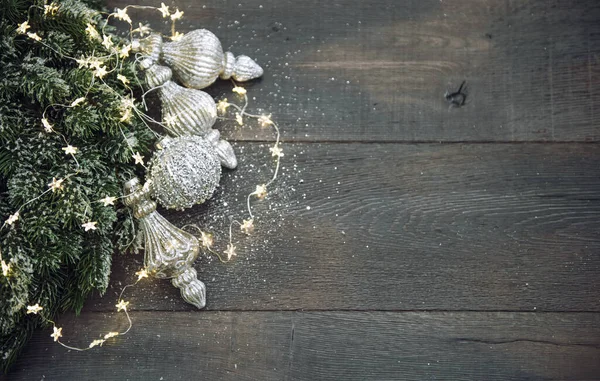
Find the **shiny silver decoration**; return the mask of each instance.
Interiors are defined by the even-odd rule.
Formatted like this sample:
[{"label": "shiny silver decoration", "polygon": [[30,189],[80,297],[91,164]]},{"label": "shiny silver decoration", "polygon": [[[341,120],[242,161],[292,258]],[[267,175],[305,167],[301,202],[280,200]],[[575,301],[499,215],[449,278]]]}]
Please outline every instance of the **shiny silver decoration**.
[{"label": "shiny silver decoration", "polygon": [[219,39],[210,31],[202,29],[189,32],[177,41],[169,42],[163,42],[162,38],[158,33],[141,40],[134,40],[132,44],[132,50],[143,52],[153,60],[166,64],[172,69],[177,79],[185,86],[190,88],[201,89],[208,87],[219,77],[223,79],[233,78],[234,80],[242,82],[257,78],[263,75],[263,69],[252,59],[243,55],[236,57],[230,52],[224,53]]},{"label": "shiny silver decoration", "polygon": [[211,197],[218,185],[221,173],[221,166],[218,155],[210,142],[202,137],[192,135],[175,138],[165,138],[158,143],[158,149],[153,153],[148,171],[152,195],[162,206],[168,209],[182,210],[191,206],[202,203]]},{"label": "shiny silver decoration", "polygon": [[169,135],[176,137],[191,135],[205,136],[213,145],[222,165],[227,168],[232,169],[237,168],[237,160],[232,147],[227,141],[220,139],[219,131],[211,129],[217,119],[217,110],[213,98],[203,91],[181,87],[172,81],[172,72],[170,68],[156,64],[148,58],[141,62],[141,67],[145,70],[147,82],[151,88],[156,88],[161,99],[163,124]]},{"label": "shiny silver decoration", "polygon": [[198,135],[203,136],[209,131],[216,121],[217,115],[217,109],[213,98],[205,92],[198,90],[185,88],[172,81],[172,72],[170,68],[156,64],[152,61],[148,59],[142,61],[141,66],[145,71],[148,84],[151,88],[156,88],[162,105],[162,118],[163,124],[168,133],[173,136]]},{"label": "shiny silver decoration", "polygon": [[149,188],[141,186],[138,178],[134,178],[124,183],[124,203],[133,210],[134,217],[138,220],[140,233],[145,243],[145,252],[144,265],[149,274],[157,278],[166,279],[171,279],[172,284],[179,289],[184,300],[200,309],[204,307],[206,302],[206,289],[204,283],[197,279],[197,272],[192,266],[199,253],[200,243],[196,237],[176,227],[170,223],[156,211],[156,203],[149,198]]}]

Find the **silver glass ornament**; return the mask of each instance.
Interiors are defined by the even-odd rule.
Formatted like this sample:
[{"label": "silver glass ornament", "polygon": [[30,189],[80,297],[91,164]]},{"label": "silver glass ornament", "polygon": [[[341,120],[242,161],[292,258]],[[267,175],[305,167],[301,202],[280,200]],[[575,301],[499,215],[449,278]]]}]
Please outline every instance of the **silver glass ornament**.
[{"label": "silver glass ornament", "polygon": [[148,59],[141,62],[141,68],[145,70],[146,77],[149,87],[156,88],[161,102],[162,119],[164,127],[170,135],[174,136],[197,135],[203,136],[211,129],[215,122],[217,117],[217,109],[213,98],[205,92],[198,90],[185,88],[172,81],[172,72],[170,68],[156,64],[152,61]]},{"label": "silver glass ornament", "polygon": [[220,134],[217,130],[211,129],[215,122],[217,116],[215,102],[209,95],[202,91],[193,89],[187,89],[180,86],[171,81],[172,71],[167,67],[155,64],[151,59],[147,58],[141,62],[141,66],[146,72],[146,78],[149,85],[158,90],[162,106],[161,110],[163,120],[163,124],[169,135],[176,137],[191,135],[204,136],[213,146],[218,156],[222,166],[233,170],[237,165],[237,159],[231,145],[223,139],[219,139]]},{"label": "silver glass ornament", "polygon": [[152,196],[165,208],[182,210],[205,201],[210,198],[218,185],[221,173],[221,165],[218,157],[212,145],[204,138],[192,135],[174,138],[165,138],[159,142],[150,162],[148,173],[151,181]]},{"label": "silver glass ornament", "polygon": [[227,79],[232,78],[237,81],[246,81],[257,78],[263,75],[263,69],[252,59],[243,55],[236,57],[230,52],[224,53],[219,39],[210,31],[203,29],[199,29],[187,33],[177,41],[163,43],[161,35],[155,34],[141,40],[133,40],[131,48],[135,51],[141,51],[155,61],[159,61],[169,66],[173,71],[177,79],[188,88],[202,89],[214,83],[217,78]]},{"label": "silver glass ornament", "polygon": [[141,186],[138,178],[134,178],[124,183],[124,203],[133,210],[134,217],[138,220],[140,233],[144,241],[145,252],[144,263],[146,269],[150,275],[163,279],[171,279],[172,284],[181,290],[182,299],[198,308],[204,308],[206,301],[206,289],[204,283],[197,279],[197,271],[191,266],[199,254],[200,244],[196,237],[174,226],[156,211],[156,203],[149,198],[149,188]]}]

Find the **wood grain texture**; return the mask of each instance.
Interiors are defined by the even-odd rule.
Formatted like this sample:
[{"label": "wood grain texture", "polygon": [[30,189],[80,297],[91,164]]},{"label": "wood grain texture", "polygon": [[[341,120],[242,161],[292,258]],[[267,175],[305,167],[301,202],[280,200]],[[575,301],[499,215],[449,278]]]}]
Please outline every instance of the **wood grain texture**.
[{"label": "wood grain texture", "polygon": [[[195,265],[208,287],[208,310],[424,310],[600,311],[600,254],[599,147],[587,144],[461,144],[439,145],[381,144],[310,144],[285,144],[282,176],[268,199],[254,203],[258,230],[248,238],[235,234],[239,255],[231,264],[223,264],[204,256]],[[239,170],[225,173],[219,193],[208,204],[179,213],[165,214],[178,226],[193,224],[217,233],[216,250],[225,250],[229,216],[242,216],[246,195],[269,174],[264,167],[266,144],[246,143],[236,145],[241,160]],[[167,281],[147,281],[127,293],[138,310],[191,310]],[[121,287],[135,279],[135,271],[142,267],[142,257],[116,255],[108,296],[92,300],[87,307],[97,311],[111,311]]]},{"label": "wood grain texture", "polygon": [[[600,146],[600,3],[596,0],[449,0],[333,0],[207,0],[168,3],[186,12],[179,31],[207,28],[219,36],[225,48],[255,58],[265,69],[264,78],[248,83],[251,111],[270,113],[281,124],[285,144],[281,175],[264,201],[252,201],[258,230],[248,238],[234,231],[239,256],[226,265],[205,254],[194,265],[207,286],[208,308],[201,312],[186,304],[167,281],[146,280],[126,292],[135,325],[130,334],[99,350],[73,354],[50,342],[49,331],[39,331],[9,377],[13,380],[196,380],[600,380]],[[165,216],[179,226],[192,224],[216,233],[216,250],[223,251],[230,219],[244,219],[245,196],[271,176],[272,164],[268,149],[274,135],[250,121],[242,127],[222,119],[216,125],[234,144],[241,166],[235,171],[226,171],[216,195],[205,205]],[[69,315],[60,318],[68,344],[85,345],[102,333],[127,324],[114,310],[117,294],[142,266],[142,255],[115,255],[108,295],[90,299],[80,319]],[[455,89],[465,79],[470,89],[466,107],[448,109],[444,92]],[[148,20],[154,29],[168,34],[169,26],[156,12],[129,10],[134,22]],[[229,82],[221,81],[206,91],[215,97],[237,101]],[[109,9],[134,3],[159,6],[161,1],[108,0]]]},{"label": "wood grain texture", "polygon": [[[600,373],[600,314],[544,313],[436,313],[334,312],[312,313],[288,312],[135,312],[131,315],[135,325],[129,334],[101,348],[82,353],[71,352],[51,342],[49,330],[37,332],[33,340],[34,345],[23,354],[10,376],[10,380],[171,380],[428,380],[595,380]],[[77,344],[84,345],[125,317],[91,312],[78,318],[65,317],[58,323],[65,326],[65,341],[75,336]]]},{"label": "wood grain texture", "polygon": [[[595,0],[503,1],[378,0],[374,1],[266,0],[208,0],[199,2],[177,2],[186,15],[179,28],[182,32],[204,27],[218,34],[226,49],[252,56],[267,69],[262,79],[248,84],[253,107],[264,109],[283,125],[286,139],[300,141],[446,141],[597,141],[600,137],[600,3]],[[455,90],[464,79],[468,82],[469,94],[467,107],[449,110],[443,94],[448,90]],[[254,128],[234,129],[235,122],[219,122],[220,128],[231,131],[237,140],[263,140],[272,138],[266,131]],[[155,30],[171,33],[158,12],[131,12],[135,20],[148,20]],[[207,90],[214,96],[232,98],[230,83],[223,81]],[[129,0],[109,0],[109,7],[122,7],[133,2]],[[145,5],[161,5],[159,0],[138,2]]]}]

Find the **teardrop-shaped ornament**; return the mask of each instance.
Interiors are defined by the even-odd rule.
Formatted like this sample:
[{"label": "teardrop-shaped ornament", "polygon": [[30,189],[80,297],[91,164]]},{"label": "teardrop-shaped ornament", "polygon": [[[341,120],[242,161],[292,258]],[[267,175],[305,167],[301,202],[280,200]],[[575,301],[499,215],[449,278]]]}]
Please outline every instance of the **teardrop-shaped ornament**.
[{"label": "teardrop-shaped ornament", "polygon": [[236,57],[230,52],[224,53],[219,39],[210,31],[203,29],[199,29],[187,33],[177,41],[163,43],[161,35],[155,34],[141,40],[134,40],[132,44],[132,50],[143,52],[153,60],[157,60],[169,66],[173,71],[177,79],[186,87],[200,89],[210,86],[218,78],[227,79],[232,78],[237,81],[243,82],[263,76],[263,70],[253,59],[243,55]]}]

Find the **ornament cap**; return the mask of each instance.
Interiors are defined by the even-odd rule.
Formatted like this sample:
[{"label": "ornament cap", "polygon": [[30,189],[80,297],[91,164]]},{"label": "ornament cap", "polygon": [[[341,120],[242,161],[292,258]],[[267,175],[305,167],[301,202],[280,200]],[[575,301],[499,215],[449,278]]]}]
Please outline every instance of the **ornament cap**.
[{"label": "ornament cap", "polygon": [[[234,57],[232,53],[226,51],[225,56],[225,68],[221,76],[222,79],[229,79],[231,76],[235,81],[243,82],[258,78],[263,75],[264,71],[254,60],[247,56],[241,55],[237,57],[232,65],[229,61]],[[234,68],[230,70],[231,66]],[[227,72],[231,70],[231,73]]]},{"label": "ornament cap", "polygon": [[[172,72],[170,68],[163,66],[154,64],[151,60],[152,64],[146,68],[146,79],[150,87],[153,88],[160,86],[171,80],[172,76]],[[144,70],[144,65],[145,61],[151,61],[147,59],[141,62],[141,65]]]},{"label": "ornament cap", "polygon": [[151,35],[145,38],[141,39],[133,39],[131,45],[132,51],[137,52],[141,52],[147,54],[154,61],[158,61],[161,55],[162,51],[163,40],[161,35],[157,33],[152,33]]},{"label": "ornament cap", "polygon": [[123,187],[124,195],[125,193],[123,203],[133,209],[134,217],[138,219],[145,217],[156,210],[157,204],[149,198],[149,189],[141,186],[140,181],[136,176],[126,182]]}]

